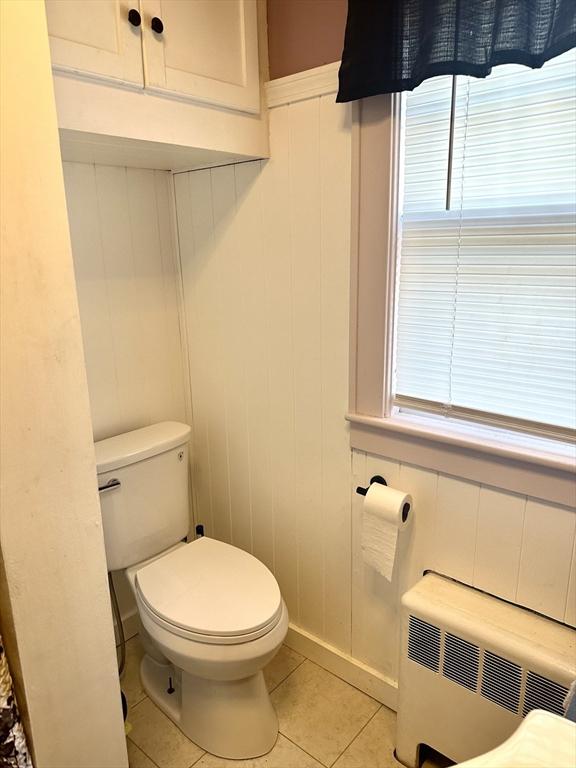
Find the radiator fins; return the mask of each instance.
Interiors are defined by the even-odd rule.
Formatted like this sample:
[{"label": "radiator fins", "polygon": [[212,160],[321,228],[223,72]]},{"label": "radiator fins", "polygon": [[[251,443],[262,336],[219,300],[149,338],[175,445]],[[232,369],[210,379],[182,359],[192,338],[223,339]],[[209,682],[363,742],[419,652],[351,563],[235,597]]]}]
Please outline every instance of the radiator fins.
[{"label": "radiator fins", "polygon": [[443,668],[443,676],[475,692],[478,682],[479,660],[479,647],[469,642],[450,633],[446,633],[445,638]]},{"label": "radiator fins", "polygon": [[526,687],[522,711],[522,715],[525,716],[531,711],[535,709],[543,709],[556,714],[560,715],[564,714],[563,702],[568,692],[568,689],[559,684],[529,670],[526,680]]},{"label": "radiator fins", "polygon": [[564,714],[563,705],[568,689],[562,685],[530,670],[525,672],[524,693],[522,697],[522,679],[524,671],[520,665],[502,657],[490,650],[483,650],[482,671],[480,675],[480,648],[473,643],[448,632],[415,616],[409,616],[408,658],[417,663],[435,672],[441,672],[442,676],[473,692],[477,692],[484,698],[513,713],[525,716],[534,709],[541,709],[560,715]]},{"label": "radiator fins", "polygon": [[441,630],[439,628],[416,617],[410,615],[409,622],[408,653],[409,658],[435,672],[439,672]]},{"label": "radiator fins", "polygon": [[482,678],[481,695],[502,707],[517,714],[519,708],[522,672],[520,666],[489,651],[484,651],[484,666]]}]

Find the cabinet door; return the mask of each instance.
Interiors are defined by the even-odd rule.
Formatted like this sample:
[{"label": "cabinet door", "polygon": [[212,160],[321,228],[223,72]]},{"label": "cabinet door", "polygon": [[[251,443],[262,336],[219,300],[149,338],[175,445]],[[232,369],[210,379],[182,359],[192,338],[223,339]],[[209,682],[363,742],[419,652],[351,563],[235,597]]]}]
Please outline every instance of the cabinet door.
[{"label": "cabinet door", "polygon": [[[248,112],[259,112],[260,104],[256,0],[141,0],[143,15],[143,40],[145,87],[198,101]],[[152,29],[152,18],[161,19],[163,30],[160,34]]]},{"label": "cabinet door", "polygon": [[128,19],[130,9],[139,10],[139,0],[51,0],[45,0],[53,69],[86,74],[101,79],[120,81],[127,84],[143,85],[143,74],[141,40],[141,26],[133,26]]}]

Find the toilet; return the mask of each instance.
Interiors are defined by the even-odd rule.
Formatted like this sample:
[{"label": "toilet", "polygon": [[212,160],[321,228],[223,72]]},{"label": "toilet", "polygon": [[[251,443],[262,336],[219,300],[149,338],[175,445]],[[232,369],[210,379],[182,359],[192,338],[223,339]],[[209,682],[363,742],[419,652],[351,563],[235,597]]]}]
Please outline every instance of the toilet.
[{"label": "toilet", "polygon": [[140,668],[142,684],[148,695],[191,740],[211,754],[230,759],[249,759],[265,754],[274,746],[278,732],[278,721],[267,691],[262,670],[280,648],[288,630],[288,614],[276,580],[267,567],[251,555],[231,545],[204,536],[188,542],[189,525],[188,445],[190,426],[175,422],[164,422],[96,442],[95,449],[108,571],[124,570],[135,596],[140,622],[140,636],[145,652]]}]

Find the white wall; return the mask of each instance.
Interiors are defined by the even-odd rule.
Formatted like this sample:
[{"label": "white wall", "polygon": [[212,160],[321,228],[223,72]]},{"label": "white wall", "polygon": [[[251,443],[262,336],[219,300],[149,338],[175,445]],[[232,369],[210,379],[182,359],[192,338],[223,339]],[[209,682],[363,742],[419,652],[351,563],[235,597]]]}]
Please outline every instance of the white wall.
[{"label": "white wall", "polygon": [[[272,159],[175,175],[176,199],[194,429],[193,478],[197,517],[210,534],[253,552],[276,572],[294,624],[394,680],[397,673],[399,595],[429,567],[564,621],[574,622],[576,568],[574,512],[400,463],[350,451],[344,415],[347,409],[351,167],[351,107],[335,104],[332,92],[270,110]],[[168,173],[66,163],[65,174],[95,435],[101,437],[164,418],[186,419],[179,331],[177,269],[171,223]],[[416,520],[401,543],[400,564],[390,585],[362,563],[359,542],[360,502],[353,489],[379,473],[414,495]],[[124,614],[134,607],[124,594]]]},{"label": "white wall", "polygon": [[426,570],[433,570],[571,625],[576,625],[576,514],[574,509],[551,505],[529,498],[366,453],[354,451],[352,455],[353,469],[353,486],[365,486],[375,474],[382,475],[390,485],[407,490],[414,498],[412,525],[401,535],[398,558],[391,584],[362,562],[359,539],[362,497],[353,493],[352,564],[352,655],[395,680],[397,676],[399,596],[416,583]]},{"label": "white wall", "polygon": [[[164,420],[187,422],[184,367],[180,326],[180,292],[171,173],[167,172],[111,166],[64,162],[64,176],[94,436],[97,440]],[[129,636],[137,630],[136,607],[130,587],[121,574],[115,574],[114,579],[125,630]]]},{"label": "white wall", "polygon": [[25,720],[37,768],[122,768],[127,762],[107,581],[101,520],[97,496],[88,397],[65,202],[44,6],[44,2],[0,2],[1,183],[2,257],[0,344],[1,353],[2,477],[0,508],[0,594],[1,622]]},{"label": "white wall", "polygon": [[270,111],[272,160],[176,175],[178,222],[189,342],[194,424],[194,478],[198,518],[211,534],[253,552],[276,572],[293,621],[341,648],[350,646],[350,455],[344,414],[347,401],[349,272],[350,166],[350,111],[328,96]]},{"label": "white wall", "polygon": [[168,172],[64,162],[65,183],[94,434],[96,440],[165,420],[186,421],[184,379],[179,319],[178,275],[171,195],[171,176]]},{"label": "white wall", "polygon": [[[271,567],[278,577],[293,623],[394,680],[397,674],[399,596],[429,567],[562,620],[574,622],[576,570],[574,510],[551,506],[411,466],[350,451],[344,414],[347,410],[351,129],[349,106],[334,104],[334,93],[273,108],[270,113],[271,160],[175,176],[175,183],[192,386],[197,515],[211,534],[253,552]],[[356,485],[365,485],[373,474],[380,474],[415,496],[415,522],[401,542],[400,565],[391,585],[362,563],[359,543],[360,497],[353,492]]]}]

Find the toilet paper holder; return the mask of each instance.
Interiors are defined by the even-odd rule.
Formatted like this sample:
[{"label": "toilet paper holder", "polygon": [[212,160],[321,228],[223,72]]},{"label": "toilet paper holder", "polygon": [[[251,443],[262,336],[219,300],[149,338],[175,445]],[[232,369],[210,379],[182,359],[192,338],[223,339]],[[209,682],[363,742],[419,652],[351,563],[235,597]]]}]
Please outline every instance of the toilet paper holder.
[{"label": "toilet paper holder", "polygon": [[[356,489],[356,493],[362,496],[366,496],[368,492],[369,488],[372,484],[376,483],[387,486],[387,482],[383,477],[379,475],[374,475],[370,480],[369,486],[366,488],[359,486]],[[406,503],[402,510],[402,521],[406,522],[407,519],[410,512],[410,504]]]},{"label": "toilet paper holder", "polygon": [[[376,475],[371,478],[369,485],[370,486],[375,483],[378,483],[386,486],[387,484],[386,480],[382,476]],[[356,489],[356,493],[360,495],[364,496],[368,493],[369,487],[365,488],[358,486]]]}]

